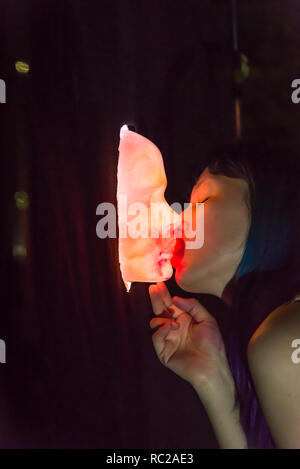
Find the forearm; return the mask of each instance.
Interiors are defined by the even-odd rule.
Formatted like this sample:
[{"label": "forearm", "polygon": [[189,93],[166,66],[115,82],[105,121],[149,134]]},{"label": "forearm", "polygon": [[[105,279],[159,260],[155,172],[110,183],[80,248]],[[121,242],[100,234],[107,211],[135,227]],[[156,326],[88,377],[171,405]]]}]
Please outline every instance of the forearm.
[{"label": "forearm", "polygon": [[239,406],[235,403],[235,385],[232,376],[227,371],[216,378],[213,383],[206,384],[195,383],[193,387],[204,405],[219,444],[221,449],[248,449],[246,436],[240,422]]},{"label": "forearm", "polygon": [[237,409],[230,413],[224,412],[211,408],[206,408],[207,413],[215,433],[217,439],[221,449],[248,449],[247,440],[239,419],[239,410]]}]

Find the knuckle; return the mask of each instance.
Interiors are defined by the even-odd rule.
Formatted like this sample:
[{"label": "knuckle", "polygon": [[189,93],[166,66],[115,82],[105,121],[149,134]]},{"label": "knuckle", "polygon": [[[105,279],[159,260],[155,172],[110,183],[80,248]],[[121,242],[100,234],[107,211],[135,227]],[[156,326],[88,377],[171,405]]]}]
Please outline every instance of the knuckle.
[{"label": "knuckle", "polygon": [[197,305],[201,306],[200,305],[200,304],[198,300],[194,298],[190,298],[189,301],[194,304]]},{"label": "knuckle", "polygon": [[165,367],[166,365],[167,364],[165,355],[163,353],[159,353],[161,354],[158,354],[158,355],[159,360]]}]

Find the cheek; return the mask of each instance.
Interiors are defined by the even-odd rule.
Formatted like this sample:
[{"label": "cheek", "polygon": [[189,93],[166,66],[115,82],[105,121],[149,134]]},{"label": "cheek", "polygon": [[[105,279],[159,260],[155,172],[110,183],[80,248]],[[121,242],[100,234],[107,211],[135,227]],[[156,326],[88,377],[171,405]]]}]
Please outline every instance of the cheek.
[{"label": "cheek", "polygon": [[182,261],[181,272],[185,274],[193,272],[195,275],[197,270],[203,272],[204,268],[210,269],[218,265],[223,256],[237,251],[246,239],[249,225],[247,213],[239,206],[234,205],[229,207],[217,205],[216,207],[211,206],[206,209],[204,219],[204,243],[202,248],[198,249],[186,249]]},{"label": "cheek", "polygon": [[186,249],[184,259],[191,267],[200,263],[207,262],[211,259],[219,256],[223,251],[226,248],[227,240],[231,238],[228,227],[226,224],[226,216],[223,211],[213,209],[210,207],[205,210],[204,221],[204,242],[202,247],[198,249]]},{"label": "cheek", "polygon": [[242,203],[233,201],[229,204],[216,203],[215,206],[211,206],[206,212],[206,215],[204,219],[204,240],[203,253],[207,252],[212,255],[220,255],[225,254],[238,250],[245,240],[248,232],[249,224],[247,209]]},{"label": "cheek", "polygon": [[225,213],[219,211],[207,217],[204,232],[204,248],[203,252],[213,255],[220,255],[223,251],[228,249],[234,242],[234,230],[232,224],[233,220],[229,221]]}]

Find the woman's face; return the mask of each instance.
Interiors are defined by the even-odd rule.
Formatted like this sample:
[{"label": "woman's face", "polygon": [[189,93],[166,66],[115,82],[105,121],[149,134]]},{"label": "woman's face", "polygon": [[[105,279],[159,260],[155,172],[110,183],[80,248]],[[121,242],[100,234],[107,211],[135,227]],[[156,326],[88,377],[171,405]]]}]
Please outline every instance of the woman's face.
[{"label": "woman's face", "polygon": [[[248,184],[244,179],[228,177],[223,175],[213,175],[207,167],[200,176],[191,193],[190,202],[195,210],[195,203],[204,202],[204,245],[198,249],[185,248],[183,252],[175,253],[171,261],[176,270],[175,279],[178,285],[187,292],[198,293],[210,293],[221,297],[225,286],[235,274],[242,257],[251,220],[250,214],[249,191]],[[192,210],[187,210],[184,216],[184,221],[192,223]]]}]

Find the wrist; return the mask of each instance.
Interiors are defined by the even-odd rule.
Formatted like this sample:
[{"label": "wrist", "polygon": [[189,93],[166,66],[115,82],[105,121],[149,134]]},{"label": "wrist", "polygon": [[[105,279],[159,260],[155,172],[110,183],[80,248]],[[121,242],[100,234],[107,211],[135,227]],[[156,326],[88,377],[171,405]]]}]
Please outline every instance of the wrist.
[{"label": "wrist", "polygon": [[226,358],[221,357],[218,366],[214,367],[214,372],[208,376],[199,375],[195,377],[192,384],[194,389],[202,402],[213,428],[221,448],[230,449],[247,449],[247,440],[244,431],[240,422],[240,412],[235,383]]},{"label": "wrist", "polygon": [[200,387],[196,384],[193,386],[201,400],[216,435],[220,448],[229,449],[247,449],[247,439],[240,421],[240,410],[234,381],[232,375],[227,370],[223,371],[215,379],[207,382],[205,386]]},{"label": "wrist", "polygon": [[208,412],[217,412],[223,414],[231,414],[239,417],[239,407],[235,383],[230,369],[227,360],[222,360],[219,365],[215,369],[215,371],[208,376],[204,376],[203,374],[196,375],[193,381],[192,385],[207,411]]}]

